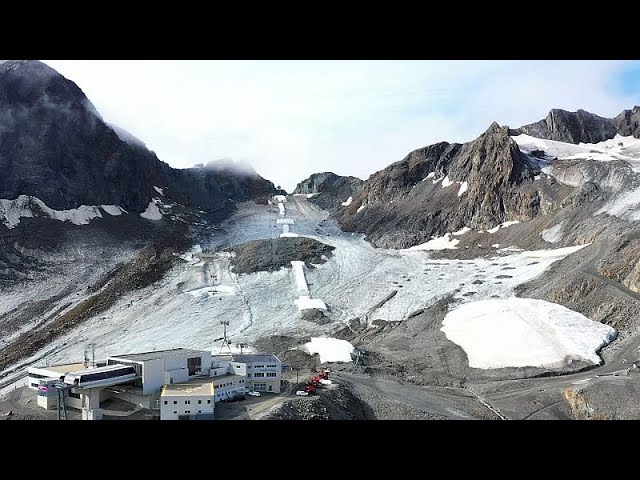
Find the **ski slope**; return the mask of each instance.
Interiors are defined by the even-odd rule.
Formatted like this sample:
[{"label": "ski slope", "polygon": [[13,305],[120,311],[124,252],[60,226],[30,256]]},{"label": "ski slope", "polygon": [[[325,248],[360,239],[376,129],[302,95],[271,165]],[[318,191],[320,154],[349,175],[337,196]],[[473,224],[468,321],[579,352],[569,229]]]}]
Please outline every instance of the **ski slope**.
[{"label": "ski slope", "polygon": [[[34,356],[41,359],[45,353],[49,361],[77,360],[88,343],[95,343],[97,356],[182,347],[218,350],[222,333],[221,319],[230,321],[228,332],[232,342],[250,343],[266,335],[281,334],[303,337],[320,336],[356,317],[369,324],[375,320],[402,321],[417,310],[427,307],[444,295],[453,294],[458,303],[495,297],[506,298],[512,295],[514,287],[538,276],[552,263],[578,250],[584,246],[529,252],[497,252],[495,257],[466,260],[433,260],[428,251],[374,249],[361,235],[342,232],[323,210],[308,202],[305,196],[291,196],[286,199],[286,218],[293,222],[279,223],[282,202],[268,205],[240,204],[236,213],[202,241],[203,248],[197,247],[181,257],[179,264],[154,285],[131,293],[122,298],[109,310],[86,322]],[[239,275],[233,273],[230,263],[231,254],[220,250],[236,243],[279,236],[284,225],[294,227],[297,235],[310,237],[336,248],[327,262],[303,273],[311,297],[301,292],[302,280],[293,268]],[[323,326],[301,319],[299,308],[319,308],[307,302],[320,298],[332,323]]]}]

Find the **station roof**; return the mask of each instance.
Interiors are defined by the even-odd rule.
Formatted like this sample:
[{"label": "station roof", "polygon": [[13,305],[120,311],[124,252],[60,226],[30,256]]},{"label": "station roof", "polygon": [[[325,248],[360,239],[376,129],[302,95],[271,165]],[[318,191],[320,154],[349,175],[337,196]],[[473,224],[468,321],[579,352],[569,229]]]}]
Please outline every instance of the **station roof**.
[{"label": "station roof", "polygon": [[213,383],[209,381],[204,382],[198,381],[174,384],[165,384],[162,390],[161,397],[168,397],[201,396],[214,396],[214,390]]},{"label": "station roof", "polygon": [[209,353],[209,351],[180,348],[175,349],[159,350],[148,352],[136,353],[111,356],[112,359],[123,359],[133,361],[146,361],[171,357],[178,355],[193,356],[198,356]]},{"label": "station roof", "polygon": [[271,363],[275,362],[277,363],[281,363],[279,359],[275,355],[271,354],[232,354],[232,362],[249,363],[258,363],[256,362],[265,363]]}]

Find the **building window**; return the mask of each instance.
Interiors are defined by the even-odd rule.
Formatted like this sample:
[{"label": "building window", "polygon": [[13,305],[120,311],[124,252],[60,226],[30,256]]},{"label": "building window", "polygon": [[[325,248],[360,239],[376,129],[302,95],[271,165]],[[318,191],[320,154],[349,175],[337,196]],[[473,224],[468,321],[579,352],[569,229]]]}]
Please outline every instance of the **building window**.
[{"label": "building window", "polygon": [[164,402],[164,405],[167,405],[168,403],[168,402],[166,399]]},{"label": "building window", "polygon": [[177,405],[177,401],[175,399],[173,403],[175,405]]},{"label": "building window", "polygon": [[198,404],[202,404],[202,400],[198,400]]},{"label": "building window", "polygon": [[177,411],[173,411],[173,414],[177,414]]},{"label": "building window", "polygon": [[264,373],[255,373],[254,376],[256,378],[260,377],[264,377]]},{"label": "building window", "polygon": [[211,402],[210,398],[208,401],[207,399],[207,403],[210,404]]},{"label": "building window", "polygon": [[266,376],[269,377],[276,377],[277,375],[276,373],[268,372]]},{"label": "building window", "polygon": [[202,411],[200,410],[198,410],[198,413],[202,413]]},{"label": "building window", "polygon": [[185,410],[185,414],[190,414],[191,413],[190,410]]},{"label": "building window", "polygon": [[190,404],[190,400],[185,400],[185,404]]},{"label": "building window", "polygon": [[266,366],[262,365],[255,365],[254,368],[263,368]]}]

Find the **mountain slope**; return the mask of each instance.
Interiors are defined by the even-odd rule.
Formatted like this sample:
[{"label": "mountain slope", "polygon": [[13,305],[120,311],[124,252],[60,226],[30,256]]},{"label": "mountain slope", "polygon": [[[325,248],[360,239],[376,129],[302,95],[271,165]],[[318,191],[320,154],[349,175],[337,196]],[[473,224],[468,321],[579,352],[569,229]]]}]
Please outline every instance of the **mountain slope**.
[{"label": "mountain slope", "polygon": [[339,176],[332,172],[315,173],[298,184],[293,193],[296,194],[305,194],[309,196],[311,202],[327,210],[332,210],[337,208],[346,202],[362,189],[364,181],[356,177],[350,176]]},{"label": "mountain slope", "polygon": [[463,145],[443,142],[411,152],[406,158],[371,176],[349,206],[338,209],[335,215],[343,229],[367,233],[367,239],[377,246],[405,248],[427,241],[431,238],[466,227],[481,229],[491,228],[508,220],[524,220],[537,215],[539,207],[539,196],[531,186],[535,176],[539,171],[538,166],[523,155],[510,137],[508,128],[495,123],[476,140]]},{"label": "mountain slope", "polygon": [[640,107],[636,106],[631,110],[626,110],[612,119],[599,116],[583,110],[579,110],[575,112],[570,112],[560,109],[552,109],[545,119],[519,128],[512,131],[512,135],[526,134],[539,138],[575,144],[584,143],[598,143],[612,138],[617,134],[624,136],[633,136],[640,139]]},{"label": "mountain slope", "polygon": [[4,173],[0,186],[0,199],[14,199],[21,195],[36,196],[49,207],[58,210],[70,209],[85,205],[117,205],[132,213],[142,213],[157,193],[154,187],[160,188],[173,201],[188,207],[194,207],[228,214],[232,207],[228,199],[241,201],[277,192],[273,184],[254,174],[235,175],[208,169],[177,170],[160,161],[155,155],[138,142],[126,143],[110,126],[105,123],[77,85],[43,63],[35,61],[9,61],[0,65],[0,170]]}]

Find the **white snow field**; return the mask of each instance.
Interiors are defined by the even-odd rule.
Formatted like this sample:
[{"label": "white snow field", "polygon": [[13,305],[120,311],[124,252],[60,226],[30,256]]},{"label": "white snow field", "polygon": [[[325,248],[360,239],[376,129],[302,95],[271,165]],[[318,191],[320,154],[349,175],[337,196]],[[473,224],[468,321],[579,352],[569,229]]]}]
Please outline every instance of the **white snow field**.
[{"label": "white snow field", "polygon": [[349,341],[328,337],[312,337],[310,342],[309,342],[304,345],[304,349],[310,354],[319,354],[321,363],[336,362],[346,363],[351,361],[351,353],[353,352],[354,348]]},{"label": "white snow field", "polygon": [[353,197],[350,196],[347,200],[341,203],[342,206],[348,206],[352,203]]},{"label": "white snow field", "polygon": [[[278,224],[279,209],[274,205],[239,204],[237,212],[202,241],[202,249],[195,247],[157,283],[124,296],[109,310],[86,322],[32,357],[52,361],[81,360],[85,345],[94,342],[98,356],[181,347],[218,350],[222,331],[221,320],[229,320],[228,334],[233,342],[252,342],[265,335],[288,334],[299,336],[319,336],[356,317],[370,324],[373,320],[402,321],[418,309],[428,307],[444,295],[452,293],[457,302],[485,299],[495,295],[505,299],[511,296],[515,286],[537,277],[554,262],[578,250],[584,246],[529,252],[497,252],[495,257],[466,260],[433,260],[428,251],[375,249],[361,235],[342,232],[323,210],[308,202],[304,196],[290,196],[287,200],[287,218],[293,220],[296,233],[333,246],[335,250],[326,263],[303,273],[313,297],[308,300],[322,299],[332,324],[322,325],[300,319],[299,305],[308,306],[307,300],[297,292],[293,268],[247,274],[233,274],[229,252],[204,253],[252,240],[278,237],[284,224]],[[11,309],[11,304],[0,303],[0,315]],[[395,296],[384,302],[396,290]],[[477,279],[483,283],[472,284]]]},{"label": "white snow field", "polygon": [[636,172],[640,172],[640,140],[630,136],[625,137],[618,134],[612,139],[594,144],[581,143],[577,145],[563,142],[536,138],[525,134],[510,137],[518,144],[521,151],[528,154],[536,150],[544,151],[549,159],[556,158],[561,160],[584,159],[606,162],[614,160],[622,160],[628,162]]},{"label": "white snow field", "polygon": [[101,209],[108,214],[114,216],[121,215],[124,210],[119,206],[111,205],[90,206],[84,205],[74,209],[64,210],[56,210],[49,207],[42,201],[36,197],[24,195],[21,195],[14,200],[0,199],[0,221],[9,229],[15,228],[20,222],[20,218],[31,218],[40,216],[44,216],[51,219],[70,222],[76,225],[85,225],[95,218],[102,218]]},{"label": "white snow field", "polygon": [[541,300],[517,298],[493,299],[465,303],[446,315],[441,329],[446,335],[448,339],[461,346],[467,354],[470,367],[484,369],[510,367],[535,367],[558,368],[565,366],[572,359],[585,361],[594,364],[600,364],[601,360],[597,353],[599,349],[612,341],[616,335],[615,330],[608,326],[591,320],[579,313],[557,304]]}]

